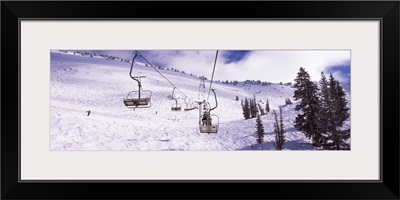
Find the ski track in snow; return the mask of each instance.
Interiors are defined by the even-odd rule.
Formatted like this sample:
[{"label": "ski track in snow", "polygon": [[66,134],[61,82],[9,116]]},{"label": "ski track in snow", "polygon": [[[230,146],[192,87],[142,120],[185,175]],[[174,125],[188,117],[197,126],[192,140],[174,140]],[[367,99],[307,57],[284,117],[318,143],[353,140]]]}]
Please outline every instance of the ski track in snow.
[{"label": "ski track in snow", "polygon": [[[255,124],[255,118],[244,120],[240,103],[245,97],[252,98],[254,94],[264,109],[267,98],[270,104],[271,112],[261,117],[265,132],[263,150],[274,150],[275,135],[273,126],[274,118],[272,110],[282,107],[286,141],[284,150],[315,150],[310,140],[292,126],[297,113],[294,109],[296,103],[293,99],[293,87],[275,84],[267,86],[252,85],[240,83],[236,86],[214,82],[212,87],[216,89],[218,101],[218,107],[211,113],[219,116],[219,133],[200,133],[198,129],[199,110],[183,111],[185,106],[184,97],[177,91],[178,101],[182,108],[181,112],[174,112],[169,109],[176,103],[171,97],[173,87],[153,69],[145,66],[134,65],[134,74],[147,76],[142,81],[143,89],[152,91],[152,107],[132,110],[124,107],[123,100],[130,91],[137,90],[137,83],[129,77],[130,64],[122,62],[63,54],[51,52],[51,62],[50,141],[50,150],[197,150],[261,150],[260,146],[256,145]],[[195,76],[164,70],[159,70],[183,92],[194,100],[197,100],[200,80]],[[285,98],[290,98],[293,105],[284,105]],[[215,105],[214,98],[211,93],[209,98],[211,106]],[[208,94],[209,81],[206,81],[206,98]],[[350,128],[350,120],[344,126]],[[92,113],[87,116],[88,109]],[[239,101],[234,100],[239,95]],[[348,101],[350,105],[350,95]]]}]

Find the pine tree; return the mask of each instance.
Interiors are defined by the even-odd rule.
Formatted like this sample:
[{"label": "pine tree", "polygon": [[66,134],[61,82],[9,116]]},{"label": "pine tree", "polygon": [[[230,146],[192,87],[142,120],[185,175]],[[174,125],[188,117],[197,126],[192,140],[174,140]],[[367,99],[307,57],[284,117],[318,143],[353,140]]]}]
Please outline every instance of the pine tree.
[{"label": "pine tree", "polygon": [[265,108],[266,113],[270,112],[269,102],[267,98],[266,106],[266,110]]},{"label": "pine tree", "polygon": [[275,143],[274,145],[276,150],[283,150],[284,148],[285,139],[284,134],[284,126],[283,124],[282,111],[280,107],[280,120],[278,123],[278,118],[276,113],[274,109],[273,113],[275,118],[274,126],[275,138]]},{"label": "pine tree", "polygon": [[323,149],[332,150],[350,149],[350,145],[346,143],[346,140],[350,138],[350,130],[342,130],[341,128],[346,120],[350,117],[349,116],[347,105],[347,102],[345,98],[345,93],[340,83],[330,74],[329,82],[323,73],[321,73],[321,79],[319,83],[320,87],[319,98],[320,96],[319,111],[318,115],[319,123],[319,129],[321,132],[323,147]]},{"label": "pine tree", "polygon": [[349,111],[349,107],[348,109],[347,106],[346,94],[343,88],[339,82],[337,80],[336,83],[336,97],[335,104],[336,108],[335,113],[337,117],[337,123],[339,127],[343,126],[344,122],[348,119],[350,115],[348,111]]},{"label": "pine tree", "polygon": [[241,101],[242,113],[245,118],[245,104],[243,100],[243,98]]},{"label": "pine tree", "polygon": [[249,119],[250,117],[250,108],[249,101],[246,97],[245,100],[243,104],[242,105],[243,114],[245,119]]},{"label": "pine tree", "polygon": [[296,118],[294,124],[295,128],[300,131],[304,133],[307,138],[312,138],[314,146],[319,147],[322,145],[322,139],[318,116],[319,110],[319,100],[317,96],[318,86],[313,82],[312,82],[308,73],[305,69],[301,67],[299,71],[295,80],[294,89],[295,87],[294,96],[294,100],[301,100],[299,104],[295,108],[296,111],[302,111]]},{"label": "pine tree", "polygon": [[329,121],[327,134],[325,143],[324,144],[324,149],[335,150],[350,149],[350,145],[345,142],[346,140],[350,138],[350,129],[346,130],[341,129],[344,123],[349,117],[349,110],[347,107],[347,102],[345,98],[346,94],[343,88],[338,81],[334,79],[333,75],[331,73],[329,83],[330,87],[329,89],[330,101]]},{"label": "pine tree", "polygon": [[256,125],[256,133],[257,143],[260,144],[262,150],[263,150],[264,134],[265,134],[264,131],[264,126],[263,126],[261,118],[259,114],[257,114]]},{"label": "pine tree", "polygon": [[282,148],[283,148],[284,138],[284,127],[283,123],[282,110],[283,109],[279,108],[280,114],[280,136],[281,140],[280,138]]},{"label": "pine tree", "polygon": [[321,79],[319,83],[320,85],[320,90],[319,95],[321,100],[320,104],[322,109],[323,108],[330,109],[330,97],[329,93],[330,93],[328,85],[329,85],[328,81],[327,81],[326,77],[322,71],[321,73]]},{"label": "pine tree", "polygon": [[254,95],[253,99],[250,99],[250,106],[251,118],[255,118],[257,116],[258,112],[258,107],[257,107],[255,95]]},{"label": "pine tree", "polygon": [[260,112],[261,116],[265,115],[265,111],[264,110],[260,104],[258,104],[258,108]]},{"label": "pine tree", "polygon": [[254,110],[253,105],[253,99],[250,98],[249,100],[250,112],[250,118],[254,118],[253,111]]},{"label": "pine tree", "polygon": [[320,99],[319,106],[318,118],[319,124],[318,124],[322,139],[321,140],[323,144],[323,145],[324,150],[328,139],[327,139],[330,134],[332,128],[330,125],[330,119],[332,118],[331,105],[331,97],[329,88],[329,84],[323,72],[321,72],[321,79],[319,82],[320,89],[318,95]]},{"label": "pine tree", "polygon": [[288,105],[292,104],[291,100],[288,98],[285,99],[285,104]]},{"label": "pine tree", "polygon": [[275,111],[276,110],[273,110],[273,114],[275,119],[274,125],[275,141],[274,146],[276,150],[280,150],[279,141],[279,133],[280,133],[279,129],[280,129],[279,127],[277,115]]}]

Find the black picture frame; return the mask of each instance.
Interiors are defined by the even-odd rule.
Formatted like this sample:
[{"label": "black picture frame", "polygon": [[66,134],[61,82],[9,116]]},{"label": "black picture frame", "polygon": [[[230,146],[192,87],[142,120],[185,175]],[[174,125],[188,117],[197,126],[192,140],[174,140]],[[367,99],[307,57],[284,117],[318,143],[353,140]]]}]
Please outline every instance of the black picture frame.
[{"label": "black picture frame", "polygon": [[[1,199],[168,199],[252,199],[256,198],[261,199],[399,199],[399,13],[400,1],[250,1],[221,1],[217,2],[209,1],[98,1],[1,1],[1,168]],[[222,19],[252,19],[256,20],[269,19],[334,19],[338,20],[359,19],[381,19],[381,116],[380,120],[381,130],[381,181],[359,181],[355,182],[337,181],[333,182],[305,181],[163,181],[123,182],[70,181],[56,182],[19,182],[19,140],[18,135],[20,131],[20,82],[17,78],[20,63],[19,56],[19,23],[21,18],[28,19],[167,19],[201,19],[205,20]],[[155,11],[153,7],[168,8]]]}]

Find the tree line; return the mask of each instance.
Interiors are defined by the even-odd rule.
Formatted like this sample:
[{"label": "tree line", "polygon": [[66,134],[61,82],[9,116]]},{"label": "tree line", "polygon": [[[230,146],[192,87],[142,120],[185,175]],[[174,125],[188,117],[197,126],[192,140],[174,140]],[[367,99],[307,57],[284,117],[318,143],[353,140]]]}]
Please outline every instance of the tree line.
[{"label": "tree line", "polygon": [[[346,142],[350,137],[350,129],[343,128],[345,121],[349,119],[350,115],[347,105],[346,94],[341,84],[330,74],[328,79],[322,71],[320,82],[313,82],[305,68],[301,67],[295,79],[294,88],[294,100],[298,101],[295,110],[299,112],[294,121],[294,126],[297,130],[302,132],[307,138],[312,139],[312,144],[319,149],[328,150],[350,150],[350,145]],[[246,119],[257,117],[256,122],[256,143],[261,145],[261,149],[263,149],[262,145],[264,141],[264,129],[261,118],[262,115],[269,111],[269,104],[267,99],[268,111],[261,112],[260,105],[256,106],[255,96],[251,99],[245,99],[242,103],[243,114]],[[281,108],[279,108],[279,121],[278,114],[275,110],[273,111],[274,119],[274,125],[275,141],[274,146],[276,150],[283,150],[285,142],[283,118]],[[292,104],[289,98],[284,100],[286,105]],[[260,109],[260,113],[255,111]]]},{"label": "tree line", "polygon": [[301,131],[309,138],[311,138],[314,146],[320,148],[328,150],[350,150],[350,145],[345,141],[350,138],[350,129],[343,129],[344,122],[350,118],[349,109],[347,106],[346,94],[340,83],[330,73],[329,80],[326,77],[322,71],[321,75],[321,79],[318,84],[312,81],[307,71],[301,67],[295,80],[294,89],[294,100],[300,100],[300,103],[295,106],[295,110],[301,112],[295,119],[294,125],[297,130]]},{"label": "tree line", "polygon": [[[267,98],[265,109],[259,102],[258,104],[255,96],[254,94],[253,98],[247,98],[246,96],[245,100],[243,100],[241,101],[242,111],[244,118],[247,119],[253,118],[257,117],[257,114],[259,114],[262,116],[270,112],[269,102]],[[238,97],[236,97],[236,100],[238,100]]]}]

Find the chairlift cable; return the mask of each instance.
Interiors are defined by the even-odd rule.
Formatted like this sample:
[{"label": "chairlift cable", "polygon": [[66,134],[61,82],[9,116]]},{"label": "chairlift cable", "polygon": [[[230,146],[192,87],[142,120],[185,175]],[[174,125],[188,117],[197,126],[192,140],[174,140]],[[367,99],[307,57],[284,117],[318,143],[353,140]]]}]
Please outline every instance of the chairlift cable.
[{"label": "chairlift cable", "polygon": [[150,63],[147,59],[136,50],[134,51],[141,57],[155,70],[165,79],[182,94],[186,97],[192,100],[190,97],[189,97],[184,93],[177,87],[167,78],[158,70],[156,69],[158,68],[154,67],[154,65]]},{"label": "chairlift cable", "polygon": [[208,94],[207,101],[208,102],[211,90],[211,88],[213,81],[214,74],[217,60],[218,55],[218,51],[217,49],[216,54],[214,64],[212,75],[210,83],[210,86]]}]

